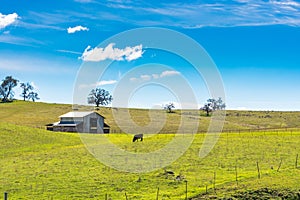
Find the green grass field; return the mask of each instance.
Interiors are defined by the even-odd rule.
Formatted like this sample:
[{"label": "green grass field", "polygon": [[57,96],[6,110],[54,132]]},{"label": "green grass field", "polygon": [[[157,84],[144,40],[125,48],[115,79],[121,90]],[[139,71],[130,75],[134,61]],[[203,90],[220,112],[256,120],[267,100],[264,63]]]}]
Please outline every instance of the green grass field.
[{"label": "green grass field", "polygon": [[[0,153],[1,157],[0,172],[0,193],[8,192],[10,199],[105,199],[106,193],[109,199],[126,199],[125,192],[128,199],[156,199],[157,190],[159,186],[159,199],[185,199],[186,193],[186,180],[188,188],[187,193],[189,198],[197,199],[220,198],[233,196],[243,199],[252,192],[256,199],[267,194],[260,194],[266,190],[274,190],[273,199],[278,199],[284,195],[290,199],[296,199],[300,197],[300,161],[296,169],[296,157],[300,152],[300,132],[295,130],[291,131],[270,131],[231,133],[223,133],[212,151],[203,159],[199,159],[199,151],[204,139],[204,134],[197,134],[190,148],[176,161],[166,168],[147,173],[137,174],[121,172],[110,168],[102,164],[91,155],[82,143],[78,134],[71,133],[50,132],[40,128],[45,124],[56,121],[59,115],[71,110],[71,105],[49,104],[25,102],[18,102],[7,104],[0,104]],[[299,112],[266,112],[228,111],[226,120],[227,128],[236,128],[245,129],[262,127],[266,128],[299,127]],[[132,143],[130,134],[119,134],[105,135],[109,140],[120,148],[132,152],[148,152],[158,149],[173,139],[174,134],[159,134],[148,137],[142,142]],[[131,110],[133,116],[144,115],[137,119],[139,124],[147,120],[146,110]],[[105,116],[108,123],[115,129],[110,109],[106,108],[99,111]],[[167,116],[173,119],[187,111]],[[164,170],[173,171],[175,176],[167,175]],[[181,175],[182,180],[175,180],[176,175]],[[258,179],[257,162],[260,170],[260,177]],[[210,120],[206,116],[198,120]],[[172,126],[168,126],[165,130],[172,130]]]}]

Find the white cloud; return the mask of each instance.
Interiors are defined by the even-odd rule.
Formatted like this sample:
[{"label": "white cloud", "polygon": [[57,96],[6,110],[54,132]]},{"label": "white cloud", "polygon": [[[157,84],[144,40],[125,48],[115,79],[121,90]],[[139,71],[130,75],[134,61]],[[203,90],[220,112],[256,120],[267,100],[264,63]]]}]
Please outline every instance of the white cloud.
[{"label": "white cloud", "polygon": [[161,78],[164,77],[178,75],[181,73],[177,71],[165,71],[161,73],[160,76]]},{"label": "white cloud", "polygon": [[58,51],[56,52],[67,53],[80,55],[82,53],[78,52],[69,50],[60,49],[55,51]]},{"label": "white cloud", "polygon": [[86,31],[90,30],[86,27],[84,27],[80,25],[80,26],[73,27],[69,27],[67,30],[68,33],[70,34],[80,31]]},{"label": "white cloud", "polygon": [[152,76],[155,80],[156,79],[160,78],[160,75],[158,74],[152,74]]},{"label": "white cloud", "polygon": [[130,81],[137,81],[138,79],[134,77],[130,78]]},{"label": "white cloud", "polygon": [[110,85],[117,83],[117,81],[115,80],[105,80],[97,82],[96,86],[97,84],[97,86]]},{"label": "white cloud", "polygon": [[17,13],[13,13],[11,14],[5,15],[1,13],[0,14],[0,29],[2,29],[14,23],[19,17]]},{"label": "white cloud", "polygon": [[78,87],[81,88],[92,88],[100,86],[108,85],[112,85],[118,82],[116,81],[118,80],[103,80],[98,82],[97,82],[93,84],[83,84]]},{"label": "white cloud", "polygon": [[151,76],[149,75],[141,75],[140,78],[145,81],[151,80]]},{"label": "white cloud", "polygon": [[32,47],[39,45],[44,45],[44,42],[38,41],[34,39],[25,37],[19,37],[13,36],[8,33],[2,33],[4,34],[0,34],[0,43],[14,44],[18,45],[27,46],[34,46]]},{"label": "white cloud", "polygon": [[140,81],[138,80],[144,81],[148,81],[152,79],[157,79],[171,76],[180,75],[180,72],[172,70],[167,70],[165,71],[164,71],[159,74],[146,75],[144,74],[139,77],[134,77],[130,78],[130,81]]},{"label": "white cloud", "polygon": [[[143,26],[165,26],[165,25],[190,29],[194,28],[211,27],[224,27],[247,26],[285,25],[292,26],[300,26],[300,2],[297,0],[270,0],[266,1],[250,0],[234,0],[234,2],[225,1],[209,2],[205,3],[201,2],[186,2],[176,3],[172,2],[168,3],[165,2],[156,4],[150,7],[142,4],[132,3],[129,8],[125,2],[115,3],[113,8],[118,9],[122,9],[122,16],[123,21],[130,22],[136,25]],[[154,19],[158,17],[162,20],[151,20],[152,17]],[[146,14],[150,18],[145,18]]]},{"label": "white cloud", "polygon": [[114,48],[115,43],[111,43],[109,44],[105,48],[101,48],[95,47],[93,50],[90,45],[87,47],[80,58],[85,61],[91,61],[96,62],[100,61],[107,60],[107,59],[120,61],[125,60],[130,61],[135,60],[141,57],[144,52],[142,49],[142,44],[132,47],[125,47],[124,49]]}]

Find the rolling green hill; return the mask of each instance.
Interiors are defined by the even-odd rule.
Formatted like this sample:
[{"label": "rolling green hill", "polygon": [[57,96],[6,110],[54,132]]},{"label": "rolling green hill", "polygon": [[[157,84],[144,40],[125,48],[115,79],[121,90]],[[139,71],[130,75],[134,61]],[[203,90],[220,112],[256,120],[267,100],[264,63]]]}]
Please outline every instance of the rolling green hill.
[{"label": "rolling green hill", "polygon": [[[186,193],[186,181],[188,187],[187,194],[189,198],[198,199],[235,197],[241,199],[250,198],[255,199],[268,197],[275,199],[281,197],[288,199],[295,199],[299,197],[300,164],[296,164],[296,157],[300,152],[300,132],[295,130],[239,133],[223,133],[212,151],[203,159],[199,158],[198,154],[204,139],[204,134],[197,134],[189,149],[177,160],[166,168],[147,173],[136,174],[121,172],[110,168],[97,161],[86,149],[78,134],[72,133],[51,132],[44,130],[44,125],[58,120],[58,116],[73,109],[69,105],[36,103],[18,101],[10,104],[0,104],[0,173],[0,194],[8,191],[9,199],[105,199],[107,194],[107,199],[126,199],[125,192],[128,199],[156,199],[157,190],[159,186],[159,199],[185,199]],[[299,112],[262,112],[240,111],[227,111],[226,128],[231,129],[298,127]],[[112,143],[127,151],[143,153],[156,150],[167,144],[175,136],[172,134],[159,134],[148,137],[142,142],[132,143],[130,135],[120,133],[105,135]],[[145,124],[149,121],[147,110],[132,109],[130,111],[136,123]],[[165,131],[172,131],[180,115],[194,114],[190,111],[177,112],[168,115],[168,120],[173,121],[173,125],[165,127]],[[109,108],[101,108],[99,112],[106,117],[107,123],[117,130]],[[199,120],[209,122],[209,118],[201,116]],[[257,164],[260,170],[260,178],[258,178]],[[165,170],[172,171],[175,175],[168,174]],[[180,176],[179,181],[174,178]]]},{"label": "rolling green hill", "polygon": [[[59,104],[37,103],[31,102],[18,101],[11,103],[0,103],[0,122],[5,122],[18,125],[43,128],[46,124],[58,121],[58,116],[70,111],[72,111],[72,106],[67,104]],[[226,111],[226,115],[224,127],[224,131],[229,130],[245,130],[254,129],[277,128],[300,128],[300,112],[262,111]],[[166,123],[163,131],[173,133],[177,131],[181,116],[189,117],[194,120],[199,120],[199,132],[204,132],[206,131],[210,121],[210,117],[206,117],[205,114],[199,111],[187,110],[178,110],[174,113],[166,114],[164,110],[158,110],[156,111],[167,115]],[[131,119],[124,118],[124,120],[132,120],[138,125],[143,126],[150,122],[149,110],[143,109],[130,109],[129,111]],[[106,118],[106,122],[111,126],[111,129],[119,131],[119,128],[116,123],[112,114],[113,109],[106,107],[101,107],[98,112]],[[93,107],[87,106],[81,106],[78,110],[93,110]],[[123,110],[119,108],[119,113]]]}]

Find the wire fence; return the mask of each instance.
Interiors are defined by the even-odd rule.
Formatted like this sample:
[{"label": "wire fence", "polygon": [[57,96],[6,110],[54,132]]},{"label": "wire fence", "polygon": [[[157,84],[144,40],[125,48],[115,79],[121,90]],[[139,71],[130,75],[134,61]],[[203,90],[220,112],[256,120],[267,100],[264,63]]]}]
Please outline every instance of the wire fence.
[{"label": "wire fence", "polygon": [[[291,133],[296,132],[300,132],[300,128],[298,127],[286,127],[282,128],[258,128],[240,129],[224,129],[220,132],[223,133],[241,133],[268,132],[287,132]],[[121,129],[117,128],[112,128],[114,129],[110,129],[110,133],[113,134],[123,133],[125,132]],[[158,133],[161,134],[175,134],[179,132],[172,130],[171,130],[162,130]],[[183,130],[183,131],[179,133],[186,134],[193,133],[194,131],[187,130]],[[199,130],[198,129],[197,134],[204,134],[208,132],[208,130]],[[143,132],[147,134],[147,130],[146,130]]]}]

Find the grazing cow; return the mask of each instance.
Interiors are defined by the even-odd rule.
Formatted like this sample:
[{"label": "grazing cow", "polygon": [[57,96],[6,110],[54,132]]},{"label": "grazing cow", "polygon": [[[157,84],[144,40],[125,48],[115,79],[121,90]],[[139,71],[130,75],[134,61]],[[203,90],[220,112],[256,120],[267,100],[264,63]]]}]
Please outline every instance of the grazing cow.
[{"label": "grazing cow", "polygon": [[133,141],[133,142],[138,141],[139,138],[141,142],[142,140],[143,142],[143,134],[136,134],[135,136],[134,134]]}]

